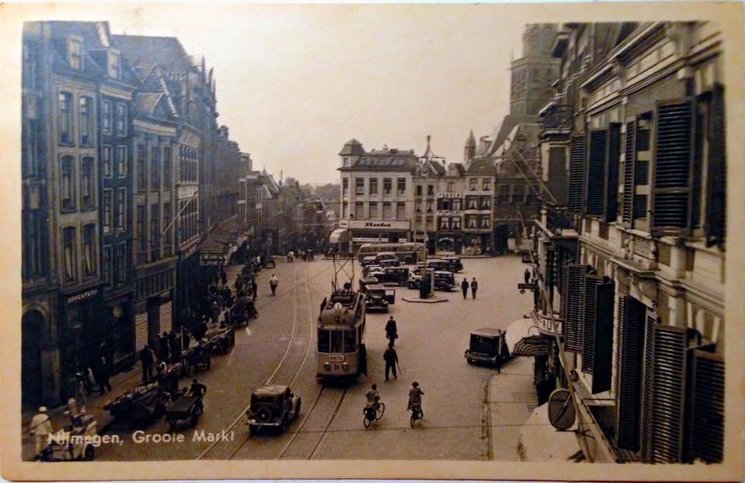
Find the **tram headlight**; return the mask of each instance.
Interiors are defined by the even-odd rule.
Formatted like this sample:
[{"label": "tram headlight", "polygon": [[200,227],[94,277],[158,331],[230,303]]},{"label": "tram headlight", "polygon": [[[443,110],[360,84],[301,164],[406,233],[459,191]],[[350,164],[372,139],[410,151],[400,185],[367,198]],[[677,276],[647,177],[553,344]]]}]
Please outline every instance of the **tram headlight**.
[{"label": "tram headlight", "polygon": [[349,369],[349,364],[346,362],[345,361],[342,365],[342,367],[344,371],[348,371]]},{"label": "tram headlight", "polygon": [[324,369],[328,371],[332,370],[331,369],[331,364],[327,362],[325,363],[324,364]]}]

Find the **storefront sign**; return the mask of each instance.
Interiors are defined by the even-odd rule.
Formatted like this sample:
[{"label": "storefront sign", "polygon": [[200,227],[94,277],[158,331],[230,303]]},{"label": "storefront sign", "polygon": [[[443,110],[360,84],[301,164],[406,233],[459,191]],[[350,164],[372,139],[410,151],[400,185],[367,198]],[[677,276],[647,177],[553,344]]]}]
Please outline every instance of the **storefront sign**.
[{"label": "storefront sign", "polygon": [[446,192],[444,193],[440,192],[442,193],[437,193],[437,198],[440,199],[444,198],[451,199],[461,199],[464,197],[463,193]]},{"label": "storefront sign", "polygon": [[227,257],[220,255],[200,255],[200,265],[205,266],[217,266],[226,264]]},{"label": "storefront sign", "polygon": [[351,220],[343,224],[339,223],[341,227],[356,230],[375,230],[382,229],[388,231],[409,231],[410,227],[409,221],[361,220]]},{"label": "storefront sign", "polygon": [[69,304],[80,302],[93,297],[98,294],[98,289],[93,289],[68,297],[67,302]]}]

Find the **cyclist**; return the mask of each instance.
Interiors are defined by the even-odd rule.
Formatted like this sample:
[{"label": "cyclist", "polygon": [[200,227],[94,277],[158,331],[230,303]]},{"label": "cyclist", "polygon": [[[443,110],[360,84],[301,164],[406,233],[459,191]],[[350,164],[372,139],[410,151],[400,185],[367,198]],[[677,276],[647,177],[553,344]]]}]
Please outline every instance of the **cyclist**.
[{"label": "cyclist", "polygon": [[417,409],[417,411],[421,409],[422,400],[421,397],[424,393],[419,387],[419,383],[415,381],[412,384],[412,388],[409,393],[408,405],[407,410]]},{"label": "cyclist", "polygon": [[275,295],[276,289],[278,285],[278,279],[275,274],[272,274],[272,275],[269,281],[270,288],[272,292],[272,295]]},{"label": "cyclist", "polygon": [[370,409],[377,410],[378,404],[380,398],[378,393],[376,384],[372,384],[371,388],[365,395],[367,399],[365,408],[366,410]]}]

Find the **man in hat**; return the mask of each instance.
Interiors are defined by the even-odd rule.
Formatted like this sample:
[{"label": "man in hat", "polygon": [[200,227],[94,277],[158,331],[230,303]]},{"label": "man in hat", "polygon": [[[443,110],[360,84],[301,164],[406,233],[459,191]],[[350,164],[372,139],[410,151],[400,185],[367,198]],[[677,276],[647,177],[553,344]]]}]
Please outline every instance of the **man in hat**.
[{"label": "man in hat", "polygon": [[49,436],[53,431],[50,419],[48,415],[46,406],[41,406],[39,409],[37,414],[33,416],[30,426],[30,431],[34,438],[35,442],[36,458],[40,455],[47,445]]}]

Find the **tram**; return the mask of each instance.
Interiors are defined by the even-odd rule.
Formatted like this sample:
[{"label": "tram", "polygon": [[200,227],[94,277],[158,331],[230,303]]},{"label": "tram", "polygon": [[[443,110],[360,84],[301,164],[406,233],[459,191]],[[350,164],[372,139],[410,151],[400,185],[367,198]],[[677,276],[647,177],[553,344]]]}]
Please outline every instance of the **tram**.
[{"label": "tram", "polygon": [[[365,296],[362,292],[353,290],[352,286],[354,260],[339,260],[340,267],[335,266],[335,273],[331,295],[323,300],[317,323],[317,376],[323,380],[355,379],[359,375],[367,372],[367,361],[364,341],[365,329]],[[349,279],[342,287],[338,287],[337,280],[339,273],[343,271],[343,267],[350,262],[352,266],[352,274]]]}]

